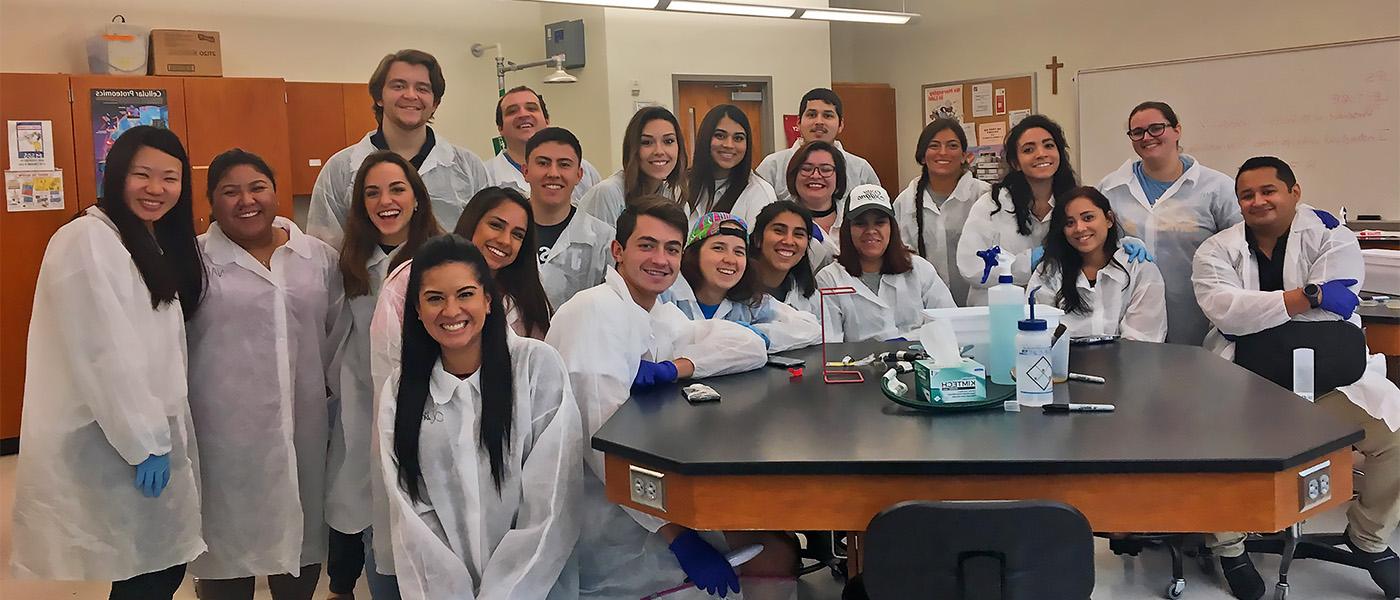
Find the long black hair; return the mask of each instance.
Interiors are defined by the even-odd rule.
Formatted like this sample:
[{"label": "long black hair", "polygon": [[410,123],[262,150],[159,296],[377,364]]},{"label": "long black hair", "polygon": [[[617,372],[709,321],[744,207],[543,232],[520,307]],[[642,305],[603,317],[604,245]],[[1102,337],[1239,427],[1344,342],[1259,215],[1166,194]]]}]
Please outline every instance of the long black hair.
[{"label": "long black hair", "polygon": [[[137,126],[123,133],[108,152],[102,183],[102,196],[96,204],[115,225],[122,243],[129,253],[150,295],[153,309],[176,300],[180,302],[185,320],[193,318],[206,288],[206,275],[202,258],[196,242],[193,217],[193,182],[189,157],[177,135],[169,130],[150,126]],[[131,209],[126,198],[126,182],[136,154],[142,147],[148,147],[176,158],[181,164],[181,190],[176,204],[154,223],[151,231]]]},{"label": "long black hair", "polygon": [[1000,190],[1005,189],[1011,194],[1017,226],[1017,232],[1021,235],[1030,235],[1032,228],[1031,206],[1034,202],[1034,196],[1026,176],[1020,169],[1017,148],[1021,136],[1031,128],[1041,128],[1050,133],[1059,153],[1059,162],[1052,181],[1052,195],[1057,205],[1066,200],[1068,192],[1079,185],[1070,160],[1067,142],[1062,127],[1044,115],[1035,114],[1025,118],[1008,132],[1004,144],[1004,153],[1010,169],[1005,177],[992,187],[991,194],[995,207],[991,214],[1001,211]]},{"label": "long black hair", "polygon": [[[711,109],[701,122],[696,135],[695,149],[684,202],[695,212],[730,212],[748,184],[752,173],[752,136],[750,123],[743,111],[733,104],[720,104]],[[714,172],[718,168],[711,153],[711,147],[718,124],[726,116],[741,126],[745,141],[745,151],[738,164],[729,170],[724,193],[715,199],[715,181]],[[709,198],[710,207],[699,207],[702,198]]]},{"label": "long black hair", "polygon": [[[763,234],[769,225],[781,214],[790,212],[799,216],[807,229],[809,246],[812,240],[811,233],[816,228],[810,211],[796,202],[789,199],[772,203],[763,208],[757,216],[750,234],[749,249],[750,256],[761,256]],[[810,297],[816,290],[816,284],[809,253],[804,251],[800,260],[789,272],[777,289],[767,291],[776,298],[786,296],[794,284],[800,292],[802,297]]]},{"label": "long black hair", "polygon": [[1077,287],[1078,279],[1084,265],[1084,259],[1081,253],[1071,245],[1064,231],[1068,220],[1068,206],[1071,201],[1081,198],[1089,199],[1112,223],[1107,232],[1103,248],[1111,264],[1117,265],[1126,272],[1126,268],[1114,258],[1122,233],[1107,197],[1095,187],[1082,186],[1070,190],[1052,209],[1049,230],[1044,241],[1044,258],[1038,267],[1046,277],[1059,278],[1060,284],[1054,304],[1068,313],[1086,313],[1092,310],[1081,296]]},{"label": "long black hair", "polygon": [[422,472],[419,449],[421,427],[430,392],[432,372],[441,354],[441,347],[431,336],[419,317],[418,303],[424,274],[433,268],[450,263],[463,263],[473,270],[483,292],[489,296],[490,312],[486,317],[480,337],[482,362],[479,368],[481,395],[480,442],[489,455],[492,477],[499,493],[505,469],[505,454],[510,442],[513,418],[513,370],[507,339],[507,323],[500,290],[479,250],[461,236],[448,234],[427,240],[413,256],[404,301],[400,380],[396,398],[397,406],[392,443],[400,487],[415,501],[423,499]]},{"label": "long black hair", "polygon": [[523,209],[527,217],[527,222],[521,248],[513,262],[499,269],[495,276],[497,283],[504,293],[509,296],[519,310],[527,332],[548,332],[551,315],[551,308],[539,277],[538,263],[534,254],[537,249],[535,230],[536,224],[529,201],[514,188],[489,186],[476,193],[465,207],[454,228],[454,233],[468,240],[472,238],[482,218],[493,209],[507,201],[515,203]]},{"label": "long black hair", "polygon": [[965,131],[958,120],[947,118],[940,118],[932,121],[924,128],[918,140],[914,157],[916,163],[920,165],[920,178],[918,182],[913,200],[913,206],[916,223],[916,250],[919,256],[927,258],[928,254],[924,237],[925,216],[922,207],[922,198],[931,181],[928,167],[925,163],[925,157],[927,149],[937,134],[945,130],[950,130],[954,132],[962,148],[963,153],[967,153],[968,143]]}]

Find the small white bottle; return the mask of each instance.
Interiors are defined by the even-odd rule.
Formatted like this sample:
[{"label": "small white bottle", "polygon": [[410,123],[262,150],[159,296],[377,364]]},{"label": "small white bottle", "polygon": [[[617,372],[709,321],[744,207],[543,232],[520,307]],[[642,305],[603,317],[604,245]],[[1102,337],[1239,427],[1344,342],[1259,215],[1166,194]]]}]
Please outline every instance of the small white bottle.
[{"label": "small white bottle", "polygon": [[1038,407],[1051,403],[1053,399],[1053,372],[1051,360],[1051,337],[1046,320],[1031,318],[1018,321],[1018,332],[1016,336],[1017,357],[1016,362],[1016,378],[1017,400],[1023,407]]},{"label": "small white bottle", "polygon": [[1313,348],[1294,348],[1293,353],[1293,392],[1311,402],[1315,400],[1314,378],[1315,374],[1314,352]]}]

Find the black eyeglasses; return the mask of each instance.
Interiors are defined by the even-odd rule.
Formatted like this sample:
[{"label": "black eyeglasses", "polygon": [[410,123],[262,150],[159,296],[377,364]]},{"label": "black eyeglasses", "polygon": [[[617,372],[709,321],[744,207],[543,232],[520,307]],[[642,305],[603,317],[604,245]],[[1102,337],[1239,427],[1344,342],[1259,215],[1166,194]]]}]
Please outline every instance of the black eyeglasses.
[{"label": "black eyeglasses", "polygon": [[1136,128],[1128,130],[1126,134],[1132,141],[1139,141],[1144,139],[1145,135],[1149,135],[1154,138],[1161,136],[1170,125],[1158,122],[1150,125],[1145,128]]}]

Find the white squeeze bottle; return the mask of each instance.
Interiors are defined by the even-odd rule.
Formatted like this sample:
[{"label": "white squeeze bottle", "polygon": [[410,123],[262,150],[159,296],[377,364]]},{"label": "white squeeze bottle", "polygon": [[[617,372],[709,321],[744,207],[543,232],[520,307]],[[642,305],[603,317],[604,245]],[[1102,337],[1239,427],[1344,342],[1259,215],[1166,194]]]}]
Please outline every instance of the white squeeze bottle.
[{"label": "white squeeze bottle", "polygon": [[1016,337],[1016,386],[1018,403],[1027,407],[1038,407],[1051,403],[1053,399],[1053,372],[1050,353],[1052,342],[1052,337],[1045,320],[1034,318],[1035,288],[1029,296],[1030,318],[1019,321]]},{"label": "white squeeze bottle", "polygon": [[1015,365],[1017,324],[1023,316],[1023,304],[1026,298],[1024,288],[1014,284],[1011,272],[1011,265],[1016,256],[1003,253],[998,258],[1001,262],[994,267],[999,283],[988,290],[990,345],[989,343],[988,364],[984,365],[989,378],[996,384],[1011,385],[1015,383],[1010,372]]}]

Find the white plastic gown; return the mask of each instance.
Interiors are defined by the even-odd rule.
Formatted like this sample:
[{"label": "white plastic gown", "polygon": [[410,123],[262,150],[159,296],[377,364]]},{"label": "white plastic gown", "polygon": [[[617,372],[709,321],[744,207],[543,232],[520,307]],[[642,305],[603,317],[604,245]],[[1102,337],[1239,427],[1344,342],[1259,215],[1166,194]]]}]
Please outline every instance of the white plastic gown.
[{"label": "white plastic gown", "polygon": [[[1127,252],[1120,247],[1115,253],[1111,262],[1098,272],[1096,282],[1092,287],[1083,272],[1078,273],[1076,285],[1081,299],[1090,311],[1086,313],[1066,313],[1060,320],[1070,336],[1117,335],[1129,340],[1163,342],[1167,336],[1168,323],[1162,277],[1155,264],[1149,262],[1129,263]],[[1042,263],[1033,273],[1027,287],[1027,293],[1041,286],[1035,297],[1038,303],[1057,305],[1056,299],[1062,283],[1061,272],[1057,269],[1048,273],[1048,263]]]},{"label": "white plastic gown", "polygon": [[[771,184],[755,174],[751,173],[747,184],[736,200],[734,205],[728,212],[742,219],[751,227],[760,211],[768,205],[776,201],[776,194]],[[706,213],[713,212],[712,203],[718,198],[723,196],[728,186],[728,179],[715,180],[715,191],[713,197],[707,195],[700,198],[700,206],[697,211],[687,204],[683,206],[688,218],[689,225],[692,229]]]},{"label": "white plastic gown", "polygon": [[[756,173],[770,183],[776,191],[777,200],[797,200],[787,189],[787,171],[790,161],[804,141],[798,139],[791,147],[776,151],[764,158],[756,169]],[[846,192],[862,184],[880,185],[878,175],[867,160],[845,149],[839,140],[833,144],[842,154],[845,161],[846,180]],[[836,200],[843,201],[844,197]]]},{"label": "white plastic gown", "polygon": [[858,277],[850,275],[839,262],[827,266],[816,275],[818,288],[851,286],[857,293],[831,296],[826,299],[825,316],[826,342],[885,340],[901,337],[912,339],[912,333],[926,322],[925,309],[955,307],[949,288],[939,277],[931,264],[916,255],[911,255],[913,267],[903,274],[886,274],[881,276],[879,290],[872,290]]},{"label": "white plastic gown", "polygon": [[579,415],[560,356],[545,343],[508,333],[514,392],[511,435],[499,490],[492,477],[489,455],[481,444],[479,417],[481,413],[480,371],[462,381],[444,370],[439,360],[433,369],[420,432],[421,501],[415,503],[400,486],[393,448],[398,373],[397,369],[382,389],[377,422],[379,458],[389,501],[392,548],[399,589],[407,599],[543,600],[558,583],[554,598],[574,597],[576,582],[572,570],[560,581],[579,535],[578,502],[583,476],[581,457],[583,445]]},{"label": "white plastic gown", "polygon": [[[527,198],[531,196],[530,186],[519,169],[512,164],[503,151],[485,162],[485,166],[488,176],[489,185],[514,188]],[[593,165],[586,160],[581,160],[582,177],[571,194],[571,201],[575,203],[579,202],[585,193],[595,185],[601,181],[602,177]]]},{"label": "white plastic gown", "polygon": [[378,297],[393,257],[375,246],[366,265],[369,278],[369,294],[346,299],[350,325],[341,340],[339,368],[335,374],[339,389],[339,409],[334,416],[327,471],[326,519],[329,526],[342,533],[359,533],[371,525],[372,505],[371,485],[373,469],[378,468],[372,452],[374,408],[376,384],[383,381],[371,379],[371,343],[370,328]]},{"label": "white plastic gown", "polygon": [[1192,164],[1155,203],[1151,206],[1133,170],[1134,160],[1127,161],[1116,171],[1105,177],[1097,186],[1109,199],[1118,222],[1127,234],[1140,239],[1152,253],[1165,281],[1168,319],[1168,342],[1200,345],[1210,325],[1197,303],[1191,285],[1192,260],[1198,247],[1212,235],[1242,221],[1232,179],[1228,175],[1204,166],[1191,158]]},{"label": "white plastic gown", "polygon": [[1047,212],[1044,219],[1037,219],[1031,214],[1031,231],[1028,236],[1018,233],[1013,204],[1009,191],[1002,189],[1000,195],[1001,209],[992,214],[996,207],[990,192],[981,196],[971,208],[956,253],[958,271],[969,286],[966,306],[985,306],[987,302],[987,289],[997,284],[996,271],[983,283],[984,262],[976,252],[998,245],[1003,253],[1015,256],[1012,272],[1014,282],[1023,286],[1029,279],[1031,272],[1031,249],[1041,246],[1048,231],[1050,217],[1053,211]]},{"label": "white plastic gown", "polygon": [[557,308],[578,292],[601,283],[608,268],[613,265],[610,242],[615,238],[615,227],[577,209],[574,215],[552,248],[539,257],[539,276],[551,306]]},{"label": "white plastic gown", "polygon": [[[615,228],[618,218],[626,207],[625,188],[622,171],[618,171],[591,188],[577,203],[579,210],[590,215]],[[659,194],[678,201],[679,189],[670,187],[668,183],[663,185]]]},{"label": "white plastic gown", "polygon": [[820,311],[821,295],[815,289],[810,296],[803,296],[801,290],[791,276],[789,276],[789,291],[781,298],[775,298],[784,304],[796,310],[802,311],[820,319]]},{"label": "white plastic gown", "polygon": [[654,533],[667,522],[643,513],[624,509],[605,498],[603,454],[587,446],[593,435],[627,399],[641,359],[663,361],[684,357],[695,363],[695,379],[753,370],[765,364],[767,354],[760,338],[741,326],[725,320],[690,321],[675,305],[657,301],[649,312],[636,304],[616,270],[609,268],[605,283],[577,294],[557,312],[546,341],[559,350],[567,369],[583,421],[584,462],[588,465],[580,507],[583,526],[575,557],[579,561],[580,597],[629,600],[677,585],[686,577],[662,536]]},{"label": "white plastic gown", "polygon": [[204,536],[209,549],[189,566],[192,575],[203,578],[224,579],[300,572],[300,567],[325,561],[328,539],[324,509],[326,490],[326,457],[330,423],[327,389],[340,387],[328,379],[339,338],[343,302],[336,252],[328,245],[301,232],[292,221],[278,216],[273,225],[289,233],[288,242],[274,251],[269,269],[227,237],[216,222],[199,239],[207,269],[208,287],[199,310],[189,324],[189,402],[200,447]]},{"label": "white plastic gown", "polygon": [[[1234,359],[1234,343],[1225,338],[1224,334],[1235,336],[1253,334],[1291,321],[1334,321],[1342,318],[1319,307],[1289,318],[1281,291],[1259,291],[1258,266],[1245,239],[1245,224],[1241,222],[1208,239],[1195,254],[1192,281],[1199,304],[1213,325],[1205,340],[1205,348],[1230,360]],[[1358,283],[1350,288],[1357,293],[1364,282],[1364,262],[1355,234],[1344,226],[1328,229],[1310,206],[1300,203],[1290,229],[1284,257],[1283,286],[1285,290],[1298,288],[1310,283],[1320,285],[1336,279],[1355,279]],[[1385,422],[1392,431],[1400,430],[1400,390],[1386,378],[1385,356],[1378,354],[1369,355],[1366,371],[1357,383],[1337,389],[1370,415]],[[1353,314],[1348,321],[1361,328],[1360,315]]]},{"label": "white plastic gown", "polygon": [[[418,170],[431,198],[433,215],[445,231],[452,231],[464,207],[475,194],[488,185],[489,176],[482,161],[471,151],[451,144],[440,137],[435,137],[435,144]],[[327,160],[316,180],[310,200],[306,232],[340,249],[343,239],[345,222],[349,215],[355,176],[366,157],[379,150],[369,140],[375,132],[369,132],[359,142],[340,151]]]},{"label": "white plastic gown", "polygon": [[[821,326],[816,316],[793,308],[775,299],[770,295],[764,294],[757,306],[724,298],[711,318],[750,324],[769,337],[768,352],[774,353],[811,346],[821,342]],[[683,276],[677,278],[676,283],[660,297],[660,301],[672,303],[692,320],[706,320],[692,289]]]},{"label": "white plastic gown", "polygon": [[924,214],[923,231],[918,231],[916,209],[914,202],[919,179],[915,178],[896,198],[893,206],[902,241],[917,253],[921,234],[926,247],[926,258],[949,287],[955,302],[960,306],[967,306],[968,282],[957,269],[956,256],[959,242],[973,205],[981,196],[990,192],[991,185],[974,177],[970,170],[964,173],[942,207],[933,202],[929,189],[924,190],[920,209]]},{"label": "white plastic gown", "polygon": [[[94,208],[59,229],[49,241],[38,275],[26,355],[25,400],[21,431],[24,447],[17,460],[11,564],[16,577],[68,580],[122,580],[189,562],[206,549],[201,534],[198,455],[187,397],[185,324],[178,300],[152,310],[150,294],[114,226],[101,209]],[[136,466],[152,455],[170,455],[170,481],[158,498],[147,498],[134,486]]]}]

